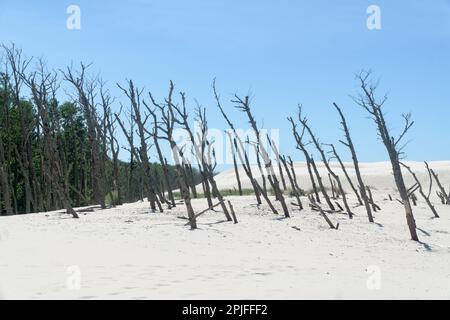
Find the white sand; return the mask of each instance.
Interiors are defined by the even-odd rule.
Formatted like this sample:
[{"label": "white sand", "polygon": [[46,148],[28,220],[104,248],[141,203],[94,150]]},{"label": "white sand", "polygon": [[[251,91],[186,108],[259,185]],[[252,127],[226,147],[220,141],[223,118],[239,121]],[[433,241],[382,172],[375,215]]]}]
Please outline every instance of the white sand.
[{"label": "white sand", "polygon": [[[364,174],[369,184],[376,186],[375,197],[383,210],[375,214],[375,224],[368,223],[363,207],[354,208],[355,217],[352,221],[342,214],[329,215],[332,221],[340,223],[339,230],[330,230],[321,216],[307,209],[300,212],[294,208],[290,219],[274,216],[265,205],[257,210],[253,196],[230,197],[240,222],[236,225],[224,221],[222,212],[209,212],[198,219],[199,229],[192,232],[178,216],[185,215],[182,204],[170,212],[152,214],[148,212],[148,203],[127,204],[116,208],[82,214],[80,219],[73,219],[59,212],[45,213],[0,218],[0,291],[4,298],[125,299],[305,299],[320,298],[330,299],[405,298],[422,299],[427,298],[450,299],[450,206],[435,205],[442,218],[435,220],[422,200],[414,210],[422,244],[410,241],[402,207],[398,202],[386,200],[387,190],[391,193],[393,181],[386,163],[363,165]],[[449,185],[450,162],[433,162],[432,166],[438,170],[445,186]],[[226,188],[235,182],[232,170],[217,176],[220,186]],[[67,286],[77,276],[69,272],[81,271],[80,289]],[[193,201],[197,212],[207,206],[204,198]],[[301,182],[307,181],[305,172],[298,175]]]}]

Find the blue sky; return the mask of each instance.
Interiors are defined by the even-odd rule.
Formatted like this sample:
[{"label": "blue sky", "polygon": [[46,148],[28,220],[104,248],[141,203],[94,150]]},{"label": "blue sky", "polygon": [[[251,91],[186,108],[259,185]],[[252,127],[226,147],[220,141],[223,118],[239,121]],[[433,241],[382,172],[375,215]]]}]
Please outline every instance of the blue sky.
[{"label": "blue sky", "polygon": [[[114,95],[120,95],[114,84],[129,78],[161,98],[166,94],[168,81],[172,79],[179,90],[186,91],[190,99],[197,98],[207,109],[210,127],[222,129],[226,127],[215,106],[211,89],[212,78],[216,77],[223,102],[238,127],[246,128],[245,121],[229,101],[234,93],[253,95],[253,109],[260,125],[269,128],[280,129],[280,149],[301,161],[300,154],[295,150],[286,117],[295,113],[297,104],[302,103],[311,123],[323,142],[336,142],[342,135],[331,102],[336,101],[345,111],[361,161],[380,161],[388,159],[386,153],[377,139],[374,126],[363,111],[352,102],[350,95],[359,92],[353,74],[362,69],[372,69],[381,80],[380,93],[390,93],[386,109],[392,130],[400,130],[400,113],[411,112],[416,123],[408,137],[412,140],[406,149],[408,160],[437,160],[450,159],[449,139],[450,130],[450,0],[371,1],[357,0],[330,1],[192,0],[161,1],[147,0],[113,1],[45,1],[0,1],[0,42],[15,42],[29,56],[45,56],[51,67],[61,68],[72,62],[94,62],[93,71],[98,72],[108,81]],[[81,30],[67,30],[66,25],[66,7],[76,3],[81,9]],[[368,30],[366,26],[367,8],[372,3],[381,8],[381,30]],[[349,156],[341,147],[343,159],[350,160]]]}]

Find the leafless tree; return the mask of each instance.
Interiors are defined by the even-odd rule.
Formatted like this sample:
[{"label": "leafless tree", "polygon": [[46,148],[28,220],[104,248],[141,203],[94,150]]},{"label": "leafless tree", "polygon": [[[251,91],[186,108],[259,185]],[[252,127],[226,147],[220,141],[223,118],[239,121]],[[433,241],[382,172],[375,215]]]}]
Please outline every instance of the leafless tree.
[{"label": "leafless tree", "polygon": [[[149,138],[146,133],[145,127],[150,115],[147,115],[142,119],[141,102],[141,97],[143,89],[140,90],[134,86],[133,82],[129,79],[127,90],[118,84],[117,85],[125,94],[128,98],[133,109],[132,121],[137,125],[137,133],[140,140],[140,146],[135,155],[141,164],[144,171],[145,179],[144,183],[148,200],[152,211],[156,211],[156,206],[158,206],[159,212],[164,212],[160,201],[158,198],[156,189],[157,187],[151,171],[149,158],[148,154],[149,148],[147,141]],[[128,135],[119,117],[116,117],[121,127],[124,134]],[[127,140],[131,140],[131,136],[127,136]]]},{"label": "leafless tree", "polygon": [[309,199],[311,208],[316,211],[319,211],[320,214],[324,219],[327,223],[329,225],[330,229],[334,229],[337,230],[339,226],[339,223],[335,226],[329,218],[325,212],[320,205],[320,204],[317,203],[312,195],[309,195],[308,198]]},{"label": "leafless tree", "polygon": [[[327,204],[331,210],[336,210],[330,199],[323,184],[322,179],[320,175],[312,155],[311,156],[306,148],[307,144],[303,141],[304,135],[306,128],[304,125],[302,131],[300,135],[297,130],[297,125],[294,121],[292,117],[289,117],[288,120],[291,124],[292,128],[292,132],[295,139],[297,145],[297,149],[301,150],[304,154],[306,160],[310,165],[313,170],[318,182],[320,190]],[[301,108],[299,105],[298,115],[298,119],[300,123],[307,121],[302,117]],[[311,182],[313,182],[314,178],[311,170],[309,170],[311,179]],[[313,188],[315,188],[315,183],[313,183]]]},{"label": "leafless tree", "polygon": [[[285,201],[283,193],[280,187],[278,179],[273,168],[272,161],[269,156],[262,142],[260,131],[257,125],[251,110],[250,105],[250,100],[248,96],[244,97],[243,99],[236,95],[235,96],[235,100],[231,101],[236,104],[236,108],[237,108],[246,114],[248,121],[256,136],[255,149],[256,147],[258,166],[261,167],[259,158],[257,154],[260,154],[264,161],[268,176],[268,179],[275,193],[276,198],[281,204],[285,217],[289,217],[289,211]],[[263,191],[267,194],[266,190]]]},{"label": "leafless tree", "polygon": [[167,141],[169,144],[175,164],[175,168],[180,189],[180,193],[186,207],[189,221],[191,229],[197,229],[196,215],[192,206],[190,194],[188,185],[185,179],[185,175],[180,156],[180,150],[173,137],[173,132],[175,127],[176,119],[173,105],[173,96],[174,86],[172,81],[170,81],[169,92],[164,104],[157,103],[150,92],[149,95],[153,105],[159,110],[160,118],[157,125],[159,134],[157,138]]},{"label": "leafless tree", "polygon": [[171,208],[176,206],[176,204],[169,178],[169,166],[167,165],[167,161],[163,155],[159,140],[158,139],[158,129],[159,125],[156,111],[158,109],[151,109],[143,100],[143,103],[147,109],[147,110],[153,119],[153,124],[151,132],[147,128],[146,130],[153,139],[153,143],[156,149],[161,166],[163,171],[163,175],[164,187],[167,190]]},{"label": "leafless tree", "polygon": [[[13,45],[9,47],[2,45],[3,48],[6,54],[6,64],[10,67],[11,73],[9,77],[11,83],[9,87],[11,88],[13,102],[19,112],[20,125],[21,143],[15,151],[20,168],[24,179],[25,203],[25,213],[30,213],[32,210],[32,206],[35,210],[38,207],[33,194],[32,185],[36,185],[34,170],[32,163],[31,140],[30,138],[35,124],[27,119],[27,115],[21,102],[20,94],[24,81],[21,75],[26,73],[26,70],[32,59],[25,59],[22,54],[22,51]],[[6,82],[5,90],[8,91],[8,82]],[[8,73],[4,76],[8,77]]]},{"label": "leafless tree", "polygon": [[[359,187],[360,194],[361,194],[361,198],[358,197],[359,204],[363,198],[364,204],[367,214],[369,222],[373,222],[373,217],[368,197],[366,192],[366,188],[363,181],[359,166],[359,163],[356,152],[346,119],[342,111],[336,103],[332,103],[338,112],[341,120],[341,125],[344,132],[345,137],[345,141],[341,140],[339,141],[350,150],[352,156],[352,160],[354,165],[355,172]],[[351,187],[355,190],[355,186]],[[358,195],[358,192],[355,193]]]},{"label": "leafless tree", "polygon": [[[306,117],[300,117],[300,122],[309,134],[311,138],[313,143],[320,155],[325,166],[329,173],[337,183],[339,191],[342,197],[345,208],[350,218],[352,218],[353,215],[350,208],[348,204],[346,195],[339,177],[331,168],[329,164],[328,160],[322,147],[317,137],[314,135]],[[301,113],[301,107],[298,112]],[[332,209],[334,207],[329,207]]]},{"label": "leafless tree", "polygon": [[80,218],[72,206],[69,196],[69,190],[67,178],[68,172],[62,165],[59,155],[57,142],[53,134],[52,126],[53,126],[50,116],[52,105],[56,100],[56,92],[58,87],[57,74],[53,72],[48,71],[43,60],[39,60],[37,70],[30,73],[29,75],[21,74],[22,78],[31,91],[33,101],[37,108],[40,119],[40,124],[42,128],[44,143],[43,142],[45,160],[48,164],[44,173],[43,173],[51,183],[55,190],[57,197],[60,202],[66,209],[68,214],[71,214],[73,218]]},{"label": "leafless tree", "polygon": [[286,182],[283,173],[282,165],[279,152],[278,151],[277,147],[274,141],[270,139],[269,135],[267,135],[267,140],[272,150],[275,155],[275,159],[277,163],[278,167],[279,174],[281,182],[282,182],[283,190],[286,191],[287,189]]},{"label": "leafless tree", "polygon": [[398,138],[394,138],[389,131],[382,108],[387,99],[386,96],[380,100],[376,98],[375,93],[377,85],[369,80],[371,72],[363,72],[356,76],[362,90],[362,94],[358,97],[354,98],[355,102],[366,110],[370,115],[377,127],[378,134],[382,141],[388,153],[391,163],[396,184],[405,210],[406,218],[412,240],[419,241],[416,229],[416,225],[412,209],[403,177],[400,162],[400,158],[403,148],[400,144],[407,133],[414,123],[411,119],[411,114],[403,115],[404,123],[403,129]]},{"label": "leafless tree", "polygon": [[[240,138],[237,133],[235,127],[225,112],[222,106],[220,101],[220,97],[217,92],[215,84],[215,79],[213,85],[213,90],[217,105],[221,113],[228,125],[234,135],[233,140],[232,139],[236,152],[241,155],[241,163],[244,169],[244,170],[250,181],[254,190],[258,205],[262,204],[260,196],[259,189],[254,182],[255,181],[251,166],[249,161],[248,156]],[[227,132],[229,136],[231,142],[231,134],[228,130]]]},{"label": "leafless tree", "polygon": [[[202,170],[206,176],[207,180],[211,186],[213,195],[218,198],[225,216],[228,221],[232,221],[232,218],[228,211],[228,209],[221,193],[218,188],[217,184],[214,177],[214,166],[212,160],[214,152],[212,149],[212,145],[207,136],[208,134],[208,126],[206,116],[206,110],[198,105],[196,111],[196,119],[199,124],[201,136],[195,137],[194,133],[189,124],[188,117],[188,113],[186,107],[186,98],[185,93],[181,92],[180,94],[182,102],[181,107],[173,104],[172,107],[176,112],[175,122],[181,125],[187,131],[199,164],[201,164]],[[206,155],[201,148],[204,143],[209,149]]]},{"label": "leafless tree", "polygon": [[104,89],[104,84],[102,83],[100,88],[101,104],[103,108],[104,136],[108,141],[110,148],[112,160],[112,190],[115,190],[117,193],[117,199],[111,194],[112,205],[121,205],[123,200],[122,195],[122,188],[120,180],[120,176],[119,155],[120,147],[118,141],[116,137],[116,123],[117,119],[113,118],[113,114],[111,110],[111,105],[113,101],[108,91]]},{"label": "leafless tree", "polygon": [[438,196],[441,200],[442,204],[450,204],[450,192],[448,195],[440,180],[438,176],[434,170],[430,168],[428,163],[426,162],[425,162],[427,170],[430,176],[432,176],[436,182],[437,186],[438,186],[439,190],[437,193]]},{"label": "leafless tree", "polygon": [[[425,201],[436,218],[440,218],[435,208],[431,202],[430,200],[431,190],[431,185],[430,183],[430,188],[428,193],[427,195],[423,189],[422,185],[416,174],[413,172],[411,168],[402,162],[399,163],[411,174],[415,181],[418,187],[418,191]],[[413,193],[412,196],[414,195]]]},{"label": "leafless tree", "polygon": [[291,185],[292,193],[296,199],[297,201],[297,205],[301,211],[303,209],[303,205],[300,198],[301,192],[301,191],[296,184],[296,183],[288,167],[286,158],[284,156],[280,156],[280,160],[282,163],[284,167],[288,177],[289,181]]},{"label": "leafless tree", "polygon": [[81,70],[78,72],[74,72],[72,67],[67,67],[66,71],[61,71],[65,80],[74,86],[78,97],[78,102],[83,109],[87,124],[89,140],[91,147],[92,166],[94,193],[102,209],[106,208],[105,195],[106,197],[106,188],[105,183],[106,179],[105,168],[105,164],[103,160],[101,140],[102,138],[100,134],[101,130],[97,119],[96,105],[95,100],[98,83],[97,79],[88,80],[86,76],[86,71],[89,66],[82,63],[80,65]]}]

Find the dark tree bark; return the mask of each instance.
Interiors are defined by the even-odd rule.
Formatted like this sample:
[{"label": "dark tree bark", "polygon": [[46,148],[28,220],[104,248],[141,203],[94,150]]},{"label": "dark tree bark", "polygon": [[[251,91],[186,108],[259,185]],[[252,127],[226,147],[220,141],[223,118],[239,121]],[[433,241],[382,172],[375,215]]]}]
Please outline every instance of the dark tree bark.
[{"label": "dark tree bark", "polygon": [[[291,124],[292,128],[292,132],[295,139],[297,145],[297,149],[301,150],[304,154],[305,158],[307,162],[311,167],[307,168],[310,174],[311,182],[313,182],[314,178],[312,172],[314,172],[322,194],[328,206],[332,210],[336,210],[332,203],[327,193],[323,184],[322,179],[315,164],[313,157],[307,152],[306,146],[303,140],[304,133],[306,128],[304,126],[301,135],[297,132],[297,126],[294,121],[292,117],[289,117],[288,120]],[[299,108],[299,120],[301,120],[301,113]],[[313,189],[316,190],[314,182]]]},{"label": "dark tree bark", "polygon": [[254,176],[251,168],[246,150],[243,147],[242,141],[238,135],[236,130],[233,124],[228,117],[224,111],[220,102],[220,98],[217,92],[215,84],[215,79],[213,85],[213,89],[215,98],[219,109],[221,113],[234,135],[234,139],[233,140],[235,148],[238,154],[245,172],[249,179],[252,185],[258,205],[262,203],[261,201],[259,189],[254,183]]},{"label": "dark tree bark", "polygon": [[152,175],[148,153],[149,146],[148,148],[145,126],[148,119],[149,115],[142,119],[141,110],[141,97],[142,91],[135,88],[131,79],[128,83],[128,89],[126,89],[117,84],[118,87],[125,93],[129,100],[134,112],[131,121],[137,124],[137,130],[140,141],[139,156],[140,162],[143,168],[145,177],[144,184],[148,200],[152,211],[156,211],[156,206],[158,206],[159,211],[163,213],[163,209],[159,200],[156,195],[156,185]]},{"label": "dark tree bark", "polygon": [[355,171],[356,176],[358,181],[359,189],[362,198],[364,202],[369,222],[373,222],[373,217],[368,198],[366,191],[365,185],[362,178],[359,167],[359,163],[356,152],[345,117],[342,111],[336,103],[332,103],[340,115],[342,128],[343,128],[346,140],[347,141],[339,141],[344,145],[349,148],[351,153]]},{"label": "dark tree bark", "polygon": [[[281,204],[285,217],[289,217],[289,211],[284,198],[283,193],[280,188],[278,179],[273,168],[272,162],[269,156],[262,143],[260,132],[257,125],[250,108],[250,101],[247,95],[243,100],[235,94],[235,98],[232,102],[236,103],[236,107],[247,115],[248,121],[254,132],[256,136],[256,144],[255,144],[257,155],[260,154],[264,161],[265,165],[268,175],[269,180],[275,193],[276,198]],[[258,160],[259,167],[260,165]]]},{"label": "dark tree bark", "polygon": [[428,171],[433,177],[436,182],[438,187],[440,191],[440,197],[443,205],[444,204],[450,204],[450,196],[448,196],[445,189],[442,185],[438,177],[438,176],[433,169],[430,168],[427,162],[425,162]]},{"label": "dark tree bark", "polygon": [[[207,139],[208,127],[206,118],[205,109],[198,106],[196,111],[197,115],[197,120],[199,123],[201,132],[201,136],[196,139],[190,126],[188,120],[188,114],[186,108],[186,99],[184,93],[180,93],[182,101],[182,105],[181,107],[173,105],[173,109],[177,111],[178,117],[174,119],[186,130],[192,143],[193,148],[199,164],[201,164],[202,169],[211,187],[213,196],[217,198],[221,204],[222,211],[228,221],[232,221],[232,218],[229,212],[223,197],[217,186],[214,176],[214,170],[215,166],[213,164],[214,150],[213,152],[211,144]],[[208,148],[206,155],[202,148],[205,144]]]},{"label": "dark tree bark", "polygon": [[401,162],[400,164],[410,173],[416,182],[417,186],[418,184],[418,189],[420,194],[426,202],[433,214],[436,218],[439,218],[439,216],[435,208],[429,199],[431,192],[428,193],[428,196],[423,189],[422,185],[416,174],[414,173],[410,167]]},{"label": "dark tree bark", "polygon": [[[312,131],[311,127],[307,124],[307,117],[303,118],[299,115],[300,122],[309,134],[311,138],[313,143],[318,151],[326,168],[331,176],[333,177],[337,184],[343,200],[345,207],[350,219],[352,218],[352,213],[348,204],[345,192],[343,188],[339,177],[331,168],[326,157],[325,153],[318,140]],[[299,109],[299,114],[301,114],[301,106]],[[331,205],[330,207],[332,210],[333,208]]]},{"label": "dark tree bark", "polygon": [[297,201],[297,204],[300,210],[304,209],[300,198],[300,191],[294,180],[291,173],[288,168],[286,158],[282,156],[280,156],[280,159],[283,165],[288,176],[289,181],[291,185],[292,192],[295,197]]},{"label": "dark tree bark", "polygon": [[158,104],[150,93],[149,94],[151,100],[154,106],[159,109],[161,118],[160,120],[161,124],[158,124],[158,129],[163,135],[156,137],[167,141],[171,149],[173,158],[175,162],[175,169],[177,174],[177,178],[180,186],[180,193],[186,207],[190,226],[192,230],[197,228],[196,216],[191,203],[191,199],[188,186],[184,177],[184,172],[180,157],[180,151],[174,139],[173,134],[176,119],[172,101],[174,86],[171,80],[170,84],[169,93],[164,105]]},{"label": "dark tree bark", "polygon": [[410,114],[404,115],[405,125],[403,130],[397,139],[391,136],[383,114],[382,107],[387,99],[386,97],[379,101],[377,101],[375,97],[376,85],[369,83],[370,72],[366,73],[362,73],[356,77],[359,80],[362,91],[363,92],[359,98],[355,98],[355,102],[366,110],[371,116],[377,127],[378,133],[388,153],[391,163],[395,180],[405,211],[406,219],[412,240],[419,241],[416,229],[416,224],[405,184],[399,160],[402,148],[399,144],[414,122],[411,122],[411,118]]}]

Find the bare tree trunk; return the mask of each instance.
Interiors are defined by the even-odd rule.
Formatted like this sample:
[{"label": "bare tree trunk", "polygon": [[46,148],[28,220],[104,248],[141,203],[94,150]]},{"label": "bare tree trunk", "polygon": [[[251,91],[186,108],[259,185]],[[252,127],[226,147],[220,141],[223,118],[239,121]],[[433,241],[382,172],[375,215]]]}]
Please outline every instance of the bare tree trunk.
[{"label": "bare tree trunk", "polygon": [[180,188],[180,193],[186,207],[190,226],[192,230],[197,229],[197,225],[195,213],[192,206],[188,186],[184,178],[183,170],[180,158],[180,151],[173,137],[173,132],[176,120],[173,108],[172,99],[174,86],[171,80],[168,97],[165,99],[166,103],[165,105],[161,105],[156,102],[150,92],[149,96],[154,106],[160,110],[162,124],[158,124],[158,129],[164,133],[164,136],[157,136],[157,138],[167,140],[171,149],[174,161],[175,161],[175,167]]},{"label": "bare tree trunk", "polygon": [[385,98],[380,101],[375,101],[375,95],[376,85],[368,83],[368,78],[370,77],[370,73],[366,73],[358,76],[363,93],[355,102],[365,109],[371,116],[377,127],[378,132],[388,153],[391,163],[396,184],[404,206],[407,224],[409,229],[412,240],[419,241],[416,229],[416,224],[401,170],[399,159],[399,155],[402,148],[398,146],[402,139],[414,123],[410,121],[410,115],[402,115],[405,121],[405,125],[403,131],[397,139],[393,138],[390,133],[386,124],[382,110],[382,107],[387,98]]},{"label": "bare tree trunk", "polygon": [[[142,120],[141,113],[141,93],[143,92],[135,88],[133,82],[130,80],[128,84],[129,85],[128,89],[124,89],[118,83],[117,85],[126,95],[129,99],[134,112],[131,121],[135,122],[137,126],[137,130],[140,140],[139,156],[141,164],[143,168],[145,177],[144,184],[148,200],[152,211],[156,211],[156,206],[158,206],[159,211],[163,213],[163,209],[159,200],[156,195],[155,182],[152,176],[148,154],[148,149],[145,125],[148,117]],[[123,130],[125,134],[127,130]]]},{"label": "bare tree trunk", "polygon": [[350,177],[345,167],[333,144],[328,145],[332,148],[332,152],[334,156],[338,161],[345,176],[349,184],[356,196],[359,204],[363,206],[363,202],[359,194]]},{"label": "bare tree trunk", "polygon": [[426,202],[432,212],[436,218],[439,218],[439,216],[435,208],[432,204],[429,198],[430,194],[426,195],[422,187],[422,185],[416,175],[409,166],[405,165],[404,163],[400,162],[401,165],[412,175],[418,186],[419,192]]},{"label": "bare tree trunk", "polygon": [[21,76],[32,93],[32,98],[37,108],[43,130],[43,137],[44,141],[43,145],[44,159],[48,164],[47,169],[43,174],[47,176],[48,180],[54,189],[57,199],[54,199],[56,205],[61,205],[65,206],[67,213],[72,215],[73,218],[79,218],[78,214],[73,210],[69,196],[68,187],[67,174],[68,170],[65,171],[61,166],[61,159],[58,150],[57,142],[52,131],[52,120],[48,112],[52,109],[52,105],[56,100],[56,92],[57,84],[56,75],[48,72],[42,60],[39,60],[39,70],[31,74],[28,78],[22,73]]},{"label": "bare tree trunk", "polygon": [[[259,130],[250,108],[250,101],[247,95],[243,100],[235,94],[235,100],[231,101],[237,104],[236,108],[237,108],[246,114],[249,122],[252,128],[255,133],[257,141],[256,142],[258,165],[260,168],[261,166],[259,159],[259,153],[264,160],[266,169],[268,173],[269,180],[275,193],[276,199],[281,203],[285,217],[289,217],[289,211],[284,198],[283,193],[280,188],[278,178],[277,178],[273,169],[272,162],[269,157],[262,143]],[[264,183],[264,174],[262,174],[263,180]]]},{"label": "bare tree trunk", "polygon": [[348,147],[351,153],[355,171],[359,186],[360,193],[365,206],[369,222],[374,222],[368,198],[363,180],[360,171],[359,167],[359,163],[352,139],[350,133],[345,117],[342,111],[336,103],[332,103],[338,112],[340,116],[341,120],[341,124],[343,128],[347,142],[339,141],[344,145]]},{"label": "bare tree trunk", "polygon": [[285,157],[280,156],[280,159],[283,164],[289,180],[291,185],[292,192],[295,197],[297,201],[297,204],[300,210],[304,209],[300,198],[300,191],[294,180],[288,168],[286,159],[285,158]]},{"label": "bare tree trunk", "polygon": [[106,179],[104,163],[101,151],[101,147],[99,133],[101,130],[97,121],[95,102],[94,103],[96,85],[98,84],[93,81],[87,84],[85,77],[86,66],[81,63],[81,71],[76,75],[74,75],[72,69],[68,67],[66,71],[62,72],[65,80],[72,84],[76,89],[78,96],[78,101],[83,108],[88,130],[88,135],[91,148],[92,167],[94,194],[102,209],[106,208],[105,198],[106,194],[106,189],[104,184]]},{"label": "bare tree trunk", "polygon": [[231,140],[231,134],[229,134],[230,142],[230,147],[232,152],[233,162],[236,179],[237,182],[239,195],[242,196],[243,194],[241,182],[240,178],[239,171],[237,164],[236,157],[235,146],[237,145],[234,137],[232,141]]},{"label": "bare tree trunk", "polygon": [[[262,204],[260,196],[259,189],[254,182],[254,178],[247,154],[240,138],[239,137],[233,124],[229,119],[222,107],[220,102],[220,98],[216,90],[215,83],[214,79],[213,85],[213,89],[215,98],[219,109],[222,115],[232,131],[234,135],[234,142],[235,150],[237,151],[245,172],[249,179],[251,183],[254,190],[255,196],[257,200],[258,205]],[[229,135],[231,141],[231,133],[227,132]],[[239,146],[237,145],[236,140],[239,142]],[[242,148],[242,154],[240,153]]]},{"label": "bare tree trunk", "polygon": [[443,201],[442,200],[443,204],[450,204],[450,197],[448,197],[448,196],[438,177],[438,176],[434,171],[434,170],[429,168],[428,163],[427,165],[429,171],[435,180],[441,193]]},{"label": "bare tree trunk", "polygon": [[[325,166],[328,171],[333,177],[337,183],[341,193],[343,200],[344,204],[350,219],[351,219],[353,215],[347,202],[346,195],[339,178],[334,172],[331,168],[326,157],[324,152],[318,140],[313,133],[309,125],[308,125],[306,117],[304,118],[301,117],[301,106],[299,109],[299,121],[308,132],[311,138],[313,143],[321,156],[323,162]],[[329,207],[333,210],[332,206]],[[315,172],[318,173],[318,171]]]},{"label": "bare tree trunk", "polygon": [[204,149],[207,145],[211,149],[211,144],[207,138],[208,127],[206,118],[205,109],[198,106],[197,111],[197,119],[199,122],[202,136],[196,139],[189,125],[188,118],[188,114],[186,110],[186,101],[184,93],[180,93],[182,101],[182,107],[172,105],[172,108],[177,112],[180,119],[175,120],[182,125],[187,132],[193,145],[195,155],[197,156],[198,162],[202,167],[202,169],[211,187],[213,196],[217,197],[221,205],[222,210],[227,220],[232,222],[232,219],[222,195],[217,186],[214,176],[214,171],[215,165],[212,164],[212,160],[210,156],[211,152],[214,156],[214,151],[208,150],[208,158],[206,158]]}]

